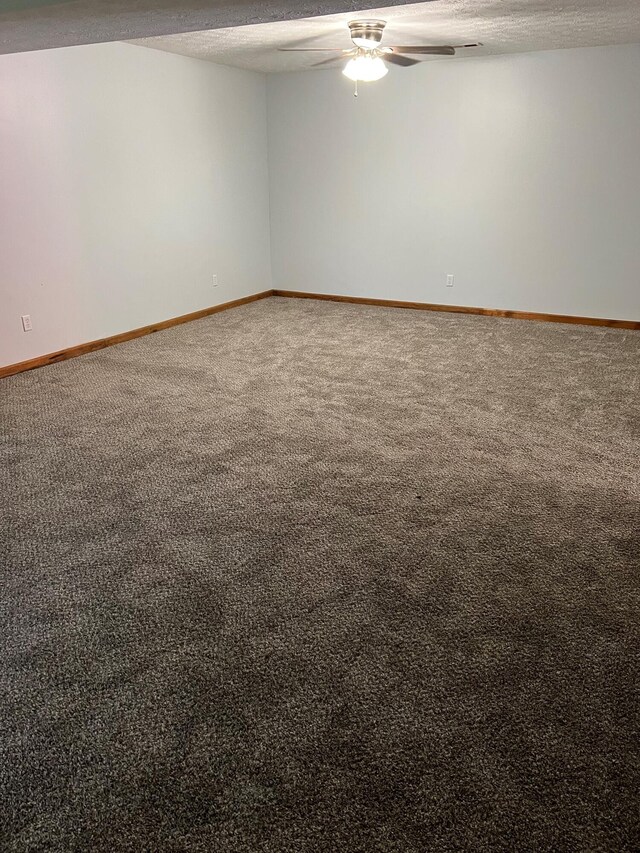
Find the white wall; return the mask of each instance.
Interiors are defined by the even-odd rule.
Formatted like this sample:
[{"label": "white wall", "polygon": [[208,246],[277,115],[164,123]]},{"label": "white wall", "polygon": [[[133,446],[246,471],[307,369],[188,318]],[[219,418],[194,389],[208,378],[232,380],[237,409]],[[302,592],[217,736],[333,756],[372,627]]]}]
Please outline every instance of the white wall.
[{"label": "white wall", "polygon": [[[382,82],[361,86],[360,98],[353,99],[350,84],[338,71],[276,75],[268,79],[272,249],[274,288],[589,316],[640,320],[640,45],[431,62],[409,69],[393,69]],[[444,286],[448,273],[456,275],[453,289]]]},{"label": "white wall", "polygon": [[[263,76],[129,45],[108,44],[0,57],[0,365],[5,365],[199,309],[271,287],[269,208],[270,201],[274,286],[288,289],[640,320],[640,45],[432,62],[410,69],[393,69],[385,80],[362,89],[357,101],[339,71],[274,75],[268,81],[270,195],[266,145],[267,101]],[[33,332],[21,331],[21,314],[32,315]],[[447,273],[456,275],[454,289],[444,287]]]},{"label": "white wall", "polygon": [[[270,268],[265,77],[125,44],[106,44],[0,57],[0,366],[170,318],[271,287]],[[20,321],[21,314],[31,314],[34,331],[23,333]],[[212,288],[213,273],[218,274],[219,288]]]}]

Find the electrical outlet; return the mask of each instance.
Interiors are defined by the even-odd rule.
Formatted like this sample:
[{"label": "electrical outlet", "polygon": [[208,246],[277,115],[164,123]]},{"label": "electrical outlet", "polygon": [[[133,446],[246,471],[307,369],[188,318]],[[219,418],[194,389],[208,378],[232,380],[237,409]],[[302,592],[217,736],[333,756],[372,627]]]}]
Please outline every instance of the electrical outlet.
[{"label": "electrical outlet", "polygon": [[213,287],[216,288],[218,287],[218,278],[217,274],[213,274],[212,283]]},{"label": "electrical outlet", "polygon": [[21,318],[24,333],[32,330],[32,323],[30,315],[22,315]]},{"label": "electrical outlet", "polygon": [[448,287],[453,287],[454,285],[454,275],[449,274],[448,276],[447,274],[446,285]]}]

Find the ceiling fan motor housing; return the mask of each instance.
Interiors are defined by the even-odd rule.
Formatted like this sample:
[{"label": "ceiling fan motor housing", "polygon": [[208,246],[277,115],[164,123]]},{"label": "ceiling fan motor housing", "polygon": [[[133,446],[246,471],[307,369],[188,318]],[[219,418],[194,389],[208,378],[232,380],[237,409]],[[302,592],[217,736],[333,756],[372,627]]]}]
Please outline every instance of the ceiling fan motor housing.
[{"label": "ceiling fan motor housing", "polygon": [[365,20],[361,21],[353,21],[348,24],[352,41],[357,47],[370,50],[376,48],[381,42],[386,22],[378,20]]}]

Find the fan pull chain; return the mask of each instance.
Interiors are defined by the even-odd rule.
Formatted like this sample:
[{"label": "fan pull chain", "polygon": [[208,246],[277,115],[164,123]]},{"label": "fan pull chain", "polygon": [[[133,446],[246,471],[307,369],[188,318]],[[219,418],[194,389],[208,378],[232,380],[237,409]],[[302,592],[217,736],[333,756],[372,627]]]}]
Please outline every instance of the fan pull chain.
[{"label": "fan pull chain", "polygon": [[358,98],[358,81],[356,78],[355,82],[354,97]]}]

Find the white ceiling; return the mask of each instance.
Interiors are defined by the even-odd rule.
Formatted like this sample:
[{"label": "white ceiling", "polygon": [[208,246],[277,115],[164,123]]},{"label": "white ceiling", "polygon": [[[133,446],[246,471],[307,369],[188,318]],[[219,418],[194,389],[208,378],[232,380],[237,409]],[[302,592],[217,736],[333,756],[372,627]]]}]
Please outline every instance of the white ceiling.
[{"label": "white ceiling", "polygon": [[326,16],[196,32],[135,41],[144,46],[262,72],[272,72],[304,69],[323,59],[324,55],[278,53],[278,47],[295,46],[351,46],[345,23],[355,17],[379,17],[388,22],[384,44],[453,44],[481,41],[484,47],[466,53],[508,53],[537,50],[640,42],[640,0],[433,0],[429,2],[372,9],[363,14],[345,13]]},{"label": "white ceiling", "polygon": [[[0,0],[0,54],[91,43],[120,40],[225,27],[326,14],[375,6],[377,0]],[[389,5],[396,5],[404,0],[389,0]]]}]

